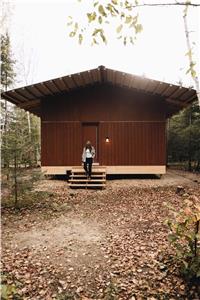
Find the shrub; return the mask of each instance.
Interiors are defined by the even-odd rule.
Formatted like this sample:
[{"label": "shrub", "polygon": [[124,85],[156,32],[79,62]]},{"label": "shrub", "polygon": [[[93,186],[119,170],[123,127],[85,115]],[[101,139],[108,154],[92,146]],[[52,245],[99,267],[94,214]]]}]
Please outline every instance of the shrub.
[{"label": "shrub", "polygon": [[[176,259],[180,265],[182,274],[186,276],[189,279],[200,278],[200,223],[200,206],[197,202],[195,203],[187,199],[184,203],[183,208],[177,211],[172,207],[169,208],[173,213],[174,217],[173,220],[167,220],[166,223],[169,227],[170,231],[168,238],[171,243],[175,248],[176,252]],[[197,197],[194,197],[195,200],[198,200]]]}]

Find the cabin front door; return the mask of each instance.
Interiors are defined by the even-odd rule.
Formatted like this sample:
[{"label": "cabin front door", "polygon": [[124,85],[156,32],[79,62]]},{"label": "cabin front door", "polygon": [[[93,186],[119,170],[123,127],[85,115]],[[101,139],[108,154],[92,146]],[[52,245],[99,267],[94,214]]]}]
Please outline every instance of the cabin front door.
[{"label": "cabin front door", "polygon": [[98,124],[96,123],[83,123],[82,126],[82,142],[83,148],[88,140],[89,141],[90,141],[93,146],[94,146],[96,154],[95,157],[94,162],[97,163],[99,159],[98,156],[99,156],[98,149]]}]

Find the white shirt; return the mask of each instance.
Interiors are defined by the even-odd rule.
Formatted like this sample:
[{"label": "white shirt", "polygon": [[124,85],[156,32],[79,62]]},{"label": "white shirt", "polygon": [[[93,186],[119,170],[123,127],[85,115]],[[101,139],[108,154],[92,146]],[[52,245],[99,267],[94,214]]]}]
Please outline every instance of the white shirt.
[{"label": "white shirt", "polygon": [[92,155],[89,149],[86,149],[86,158],[92,158]]}]

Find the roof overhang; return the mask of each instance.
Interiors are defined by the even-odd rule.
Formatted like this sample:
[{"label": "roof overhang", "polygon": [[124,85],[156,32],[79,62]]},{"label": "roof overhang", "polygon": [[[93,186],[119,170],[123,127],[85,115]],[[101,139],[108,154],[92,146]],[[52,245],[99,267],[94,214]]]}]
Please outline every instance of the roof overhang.
[{"label": "roof overhang", "polygon": [[194,89],[184,87],[168,83],[150,79],[106,68],[103,66],[98,67],[98,68],[62,77],[38,83],[15,89],[2,93],[2,97],[21,108],[26,110],[40,117],[41,101],[46,98],[60,94],[68,93],[74,90],[97,84],[106,83],[140,91],[149,94],[159,96],[165,99],[167,108],[166,115],[168,117],[176,113],[180,110],[190,105],[193,101],[197,100],[197,95]]}]

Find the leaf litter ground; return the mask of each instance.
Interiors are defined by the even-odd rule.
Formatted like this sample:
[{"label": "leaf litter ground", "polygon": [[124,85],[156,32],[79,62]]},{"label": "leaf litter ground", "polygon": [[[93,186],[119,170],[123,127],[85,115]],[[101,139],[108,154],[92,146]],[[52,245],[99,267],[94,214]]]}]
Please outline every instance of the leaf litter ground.
[{"label": "leaf litter ground", "polygon": [[[173,252],[168,242],[167,237],[168,230],[163,222],[170,215],[168,210],[164,205],[165,201],[178,208],[182,205],[184,198],[200,195],[200,177],[186,172],[176,171],[170,171],[160,179],[134,179],[108,180],[106,190],[70,190],[65,180],[42,180],[36,190],[48,191],[48,197],[40,202],[40,199],[30,207],[16,212],[10,209],[2,209],[3,281],[10,286],[15,286],[16,297],[11,295],[10,299],[56,299],[60,300],[67,299],[150,299],[200,299],[200,292],[195,285],[188,285],[179,275],[178,268],[172,261]],[[176,187],[181,184],[185,189],[185,194],[181,196],[176,194]]]}]

